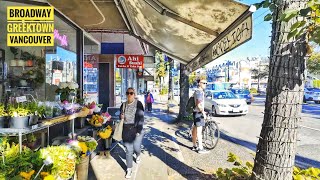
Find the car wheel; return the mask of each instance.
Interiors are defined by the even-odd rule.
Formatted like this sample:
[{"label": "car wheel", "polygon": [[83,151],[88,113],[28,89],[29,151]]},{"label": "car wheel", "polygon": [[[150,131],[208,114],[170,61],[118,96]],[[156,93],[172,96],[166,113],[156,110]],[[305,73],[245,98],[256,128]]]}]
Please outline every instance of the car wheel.
[{"label": "car wheel", "polygon": [[212,116],[217,116],[216,110],[214,104],[212,107]]},{"label": "car wheel", "polygon": [[316,104],[320,104],[320,101],[315,101]]}]

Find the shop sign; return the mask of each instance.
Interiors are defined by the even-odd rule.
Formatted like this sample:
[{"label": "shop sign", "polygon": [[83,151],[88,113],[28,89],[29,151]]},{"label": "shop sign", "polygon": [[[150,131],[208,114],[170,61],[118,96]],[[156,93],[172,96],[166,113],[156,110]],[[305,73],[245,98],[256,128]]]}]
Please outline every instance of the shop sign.
[{"label": "shop sign", "polygon": [[67,47],[68,45],[68,40],[66,35],[61,35],[57,29],[55,29],[54,32],[54,39],[58,40],[59,43],[60,41],[60,46],[64,46]]},{"label": "shop sign", "polygon": [[116,55],[116,67],[119,68],[140,69],[139,68],[143,69],[144,67],[144,56],[142,55]]},{"label": "shop sign", "polygon": [[7,6],[7,46],[54,46],[54,7],[42,6]]},{"label": "shop sign", "polygon": [[238,24],[235,28],[231,29],[230,28],[225,36],[219,36],[219,37],[211,43],[209,47],[207,48],[205,53],[203,54],[197,59],[188,64],[187,67],[188,69],[195,70],[203,66],[204,65],[209,63],[235,48],[251,39],[252,35],[252,16],[248,16],[244,21]]},{"label": "shop sign", "polygon": [[98,68],[99,56],[98,54],[91,54],[89,55],[84,55],[84,63],[85,61],[84,67],[87,68]]}]

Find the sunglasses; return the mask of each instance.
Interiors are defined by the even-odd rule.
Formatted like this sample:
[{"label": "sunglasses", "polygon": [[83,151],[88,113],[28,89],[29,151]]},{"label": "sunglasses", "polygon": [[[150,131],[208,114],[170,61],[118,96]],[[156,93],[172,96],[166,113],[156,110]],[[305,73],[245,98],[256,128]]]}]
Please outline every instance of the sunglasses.
[{"label": "sunglasses", "polygon": [[133,95],[134,95],[134,92],[126,92],[126,95],[130,95],[128,94]]},{"label": "sunglasses", "polygon": [[199,82],[206,85],[207,84],[209,83],[206,82]]}]

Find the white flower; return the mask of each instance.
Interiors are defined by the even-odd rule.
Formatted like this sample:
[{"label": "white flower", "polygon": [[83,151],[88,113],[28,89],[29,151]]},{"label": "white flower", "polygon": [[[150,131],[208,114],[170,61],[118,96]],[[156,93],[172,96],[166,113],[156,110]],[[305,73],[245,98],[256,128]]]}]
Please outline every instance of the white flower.
[{"label": "white flower", "polygon": [[61,82],[60,81],[59,86],[61,89],[68,87],[68,84],[65,82]]},{"label": "white flower", "polygon": [[69,89],[75,89],[79,88],[79,85],[77,83],[73,82],[69,82],[68,85]]}]

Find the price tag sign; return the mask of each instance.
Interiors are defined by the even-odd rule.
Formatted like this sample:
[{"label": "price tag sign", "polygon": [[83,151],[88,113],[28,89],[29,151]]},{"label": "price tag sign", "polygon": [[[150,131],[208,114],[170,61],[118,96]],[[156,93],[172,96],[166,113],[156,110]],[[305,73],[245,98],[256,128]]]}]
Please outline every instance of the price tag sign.
[{"label": "price tag sign", "polygon": [[31,126],[31,129],[35,129],[38,128],[38,124]]},{"label": "price tag sign", "polygon": [[26,96],[19,96],[21,97],[16,97],[16,101],[19,103],[27,101],[27,100]]}]

